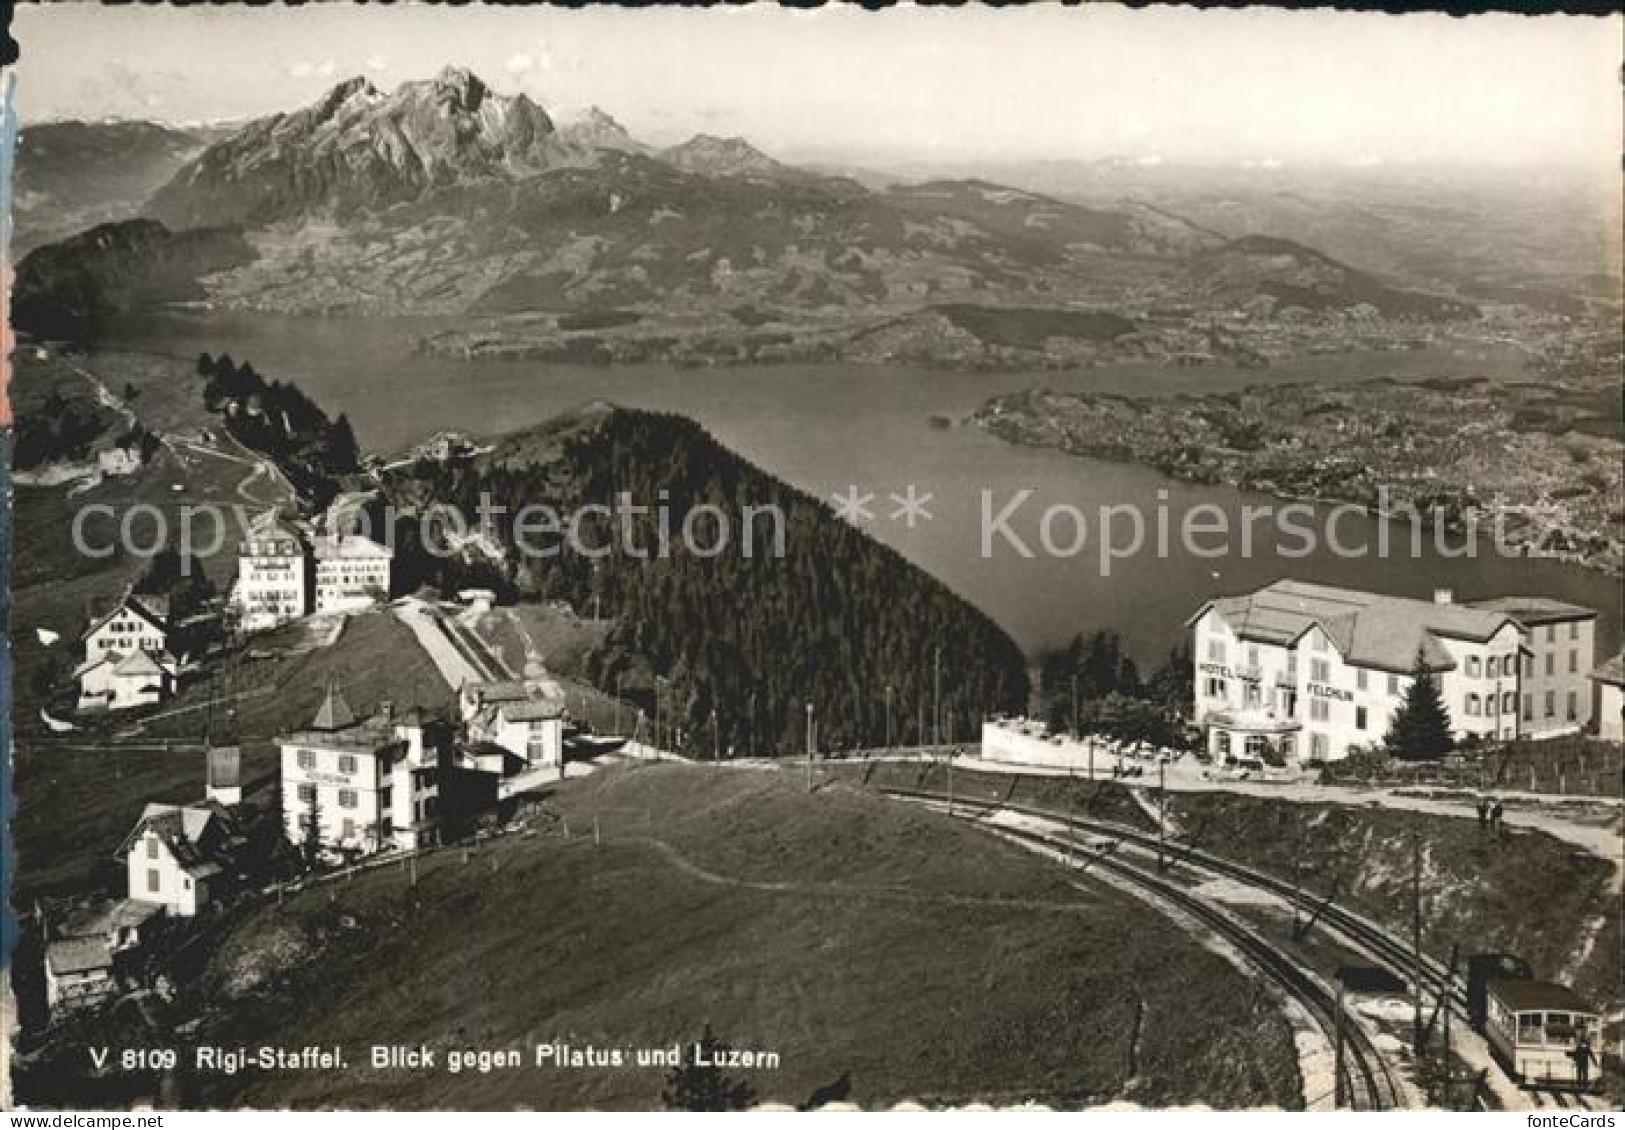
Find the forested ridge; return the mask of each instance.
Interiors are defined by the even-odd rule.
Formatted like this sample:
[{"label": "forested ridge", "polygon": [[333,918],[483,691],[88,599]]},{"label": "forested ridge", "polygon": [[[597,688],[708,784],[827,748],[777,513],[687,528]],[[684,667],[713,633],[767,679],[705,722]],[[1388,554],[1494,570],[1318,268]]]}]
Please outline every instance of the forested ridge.
[{"label": "forested ridge", "polygon": [[[389,480],[390,499],[403,509],[443,502],[472,517],[483,499],[507,511],[491,523],[504,557],[448,560],[420,552],[403,536],[399,562],[408,584],[427,582],[446,590],[477,581],[522,599],[558,599],[618,622],[588,663],[597,684],[639,698],[653,711],[657,675],[666,742],[688,752],[801,753],[805,746],[806,703],[812,702],[821,751],[885,743],[889,684],[894,738],[900,743],[933,737],[934,665],[939,663],[942,740],[974,741],[984,713],[1025,710],[1029,688],[1024,658],[1014,641],[983,614],[906,559],[834,516],[829,508],[728,451],[696,424],[681,416],[614,409],[510,437],[482,458],[442,463],[422,461]],[[620,536],[620,515],[584,522],[588,545],[615,544],[617,550],[595,561],[566,548],[555,556],[517,554],[513,515],[527,505],[547,504],[565,515],[586,504],[613,505],[624,492],[652,512],[631,517],[631,543]],[[691,508],[707,502],[731,517],[734,539],[716,556],[696,556],[678,535]],[[745,508],[769,506],[783,514],[783,557],[775,555],[773,525],[764,519],[750,523],[751,553],[740,542]],[[669,555],[638,558],[623,551],[625,544],[657,549],[663,503],[670,536]],[[527,536],[531,550],[564,542]]]}]

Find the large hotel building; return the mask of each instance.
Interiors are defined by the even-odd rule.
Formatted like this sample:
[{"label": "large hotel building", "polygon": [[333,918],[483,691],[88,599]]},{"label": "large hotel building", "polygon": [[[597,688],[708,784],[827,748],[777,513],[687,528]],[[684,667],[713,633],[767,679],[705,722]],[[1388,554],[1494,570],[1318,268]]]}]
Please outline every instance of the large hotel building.
[{"label": "large hotel building", "polygon": [[1251,594],[1212,599],[1192,616],[1196,719],[1206,729],[1209,752],[1219,760],[1241,757],[1330,761],[1381,743],[1406,693],[1418,658],[1436,679],[1458,738],[1545,737],[1582,730],[1592,719],[1595,611],[1542,598],[1506,598],[1458,605],[1444,589],[1431,601],[1394,597],[1283,579]]}]

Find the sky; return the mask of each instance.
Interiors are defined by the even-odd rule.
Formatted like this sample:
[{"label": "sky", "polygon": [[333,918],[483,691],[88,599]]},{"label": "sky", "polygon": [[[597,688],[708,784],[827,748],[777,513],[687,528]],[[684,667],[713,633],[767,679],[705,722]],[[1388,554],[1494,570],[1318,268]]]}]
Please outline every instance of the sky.
[{"label": "sky", "polygon": [[383,89],[465,64],[501,93],[524,91],[564,122],[597,104],[646,141],[668,145],[698,132],[743,136],[786,160],[981,161],[1122,157],[1147,162],[1610,164],[1619,167],[1621,18],[1406,15],[1357,13],[1060,7],[790,11],[770,6],[722,10],[305,5],[240,8],[20,4],[12,29],[22,48],[17,99],[21,120],[118,117],[187,122],[241,119],[298,107],[346,77],[362,73]]}]

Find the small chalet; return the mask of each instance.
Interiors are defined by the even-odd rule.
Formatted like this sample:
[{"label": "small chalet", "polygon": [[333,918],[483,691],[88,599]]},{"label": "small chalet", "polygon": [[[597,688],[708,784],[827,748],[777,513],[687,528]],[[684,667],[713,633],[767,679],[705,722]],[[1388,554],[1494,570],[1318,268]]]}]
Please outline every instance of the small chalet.
[{"label": "small chalet", "polygon": [[460,703],[471,744],[496,746],[518,756],[527,768],[563,765],[563,733],[568,718],[563,701],[547,695],[538,684],[514,680],[465,685],[460,695]]},{"label": "small chalet", "polygon": [[172,635],[167,597],[127,593],[115,608],[92,624],[84,636],[85,661],[74,673],[80,687],[78,707],[82,710],[102,709],[115,710],[161,703],[175,691],[179,664],[169,650]]},{"label": "small chalet", "polygon": [[222,900],[243,882],[248,843],[232,811],[214,800],[183,806],[149,803],[135,827],[121,845],[115,857],[126,864],[129,900],[161,906],[168,914],[191,918]]}]

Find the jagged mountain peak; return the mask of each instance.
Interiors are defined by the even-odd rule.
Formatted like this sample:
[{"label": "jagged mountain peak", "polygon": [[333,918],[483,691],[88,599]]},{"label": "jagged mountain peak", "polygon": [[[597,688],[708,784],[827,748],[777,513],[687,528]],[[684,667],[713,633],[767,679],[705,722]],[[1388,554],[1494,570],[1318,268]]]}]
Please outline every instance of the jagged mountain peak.
[{"label": "jagged mountain peak", "polygon": [[580,156],[558,138],[548,113],[524,95],[498,95],[468,68],[453,66],[428,79],[405,82],[386,95],[361,76],[345,80],[302,109],[257,120],[211,146],[154,195],[146,211],[173,224],[260,224],[310,215],[375,210],[419,198],[430,189],[449,184],[528,175],[578,161]]},{"label": "jagged mountain peak", "polygon": [[462,109],[477,110],[480,102],[489,91],[487,85],[467,67],[456,65],[448,65],[435,75],[432,82],[436,91],[453,96]]}]

